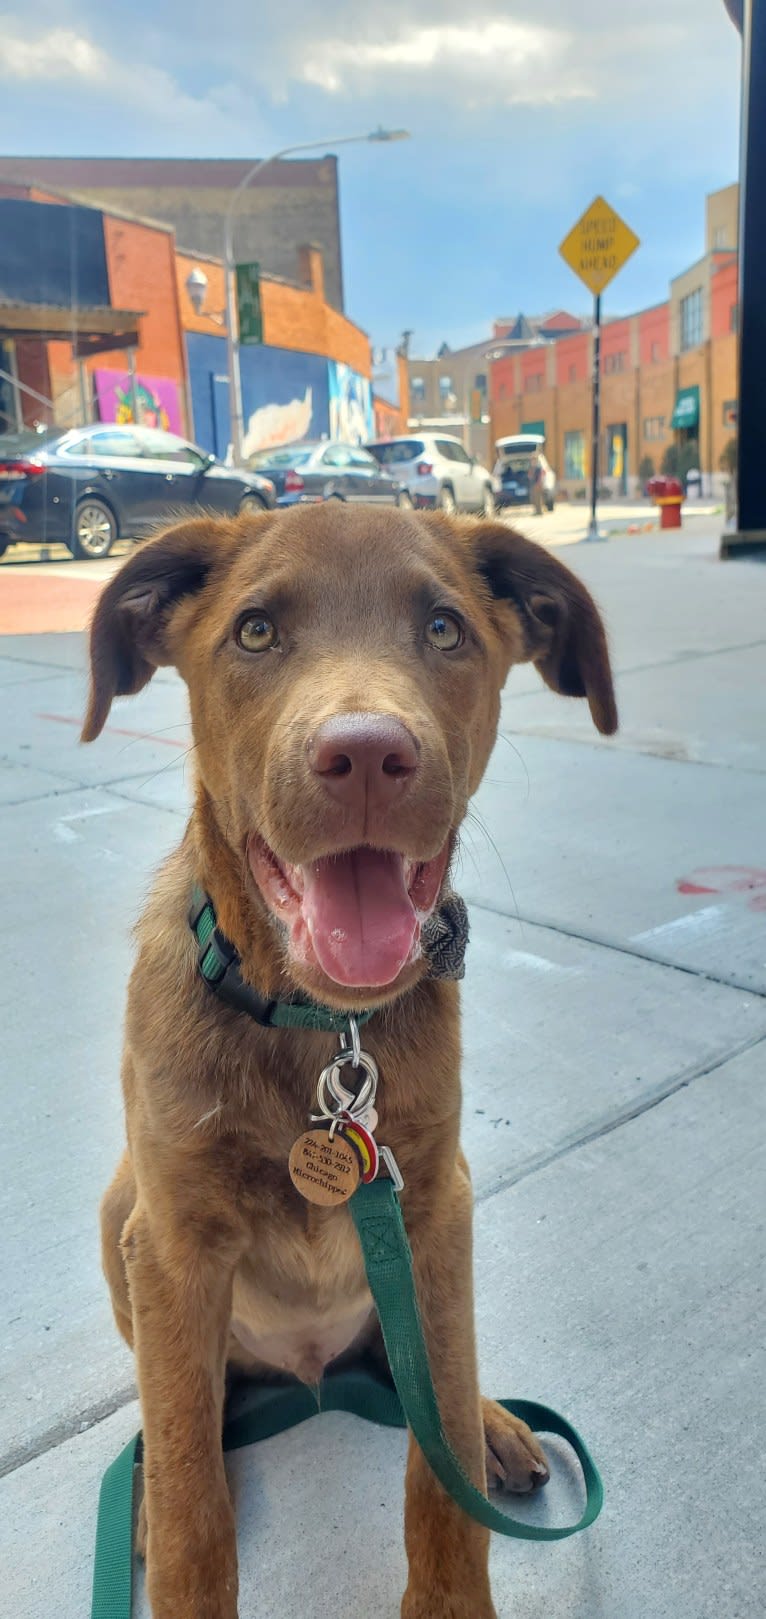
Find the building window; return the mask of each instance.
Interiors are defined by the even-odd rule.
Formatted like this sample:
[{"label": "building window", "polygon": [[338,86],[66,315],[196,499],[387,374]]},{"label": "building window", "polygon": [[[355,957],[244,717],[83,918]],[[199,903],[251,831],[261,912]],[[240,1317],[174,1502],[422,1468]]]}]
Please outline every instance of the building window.
[{"label": "building window", "polygon": [[723,426],[736,430],[738,419],[738,401],[736,399],[723,402]]},{"label": "building window", "polygon": [[666,427],[666,418],[663,416],[657,416],[644,419],[643,428],[643,435],[645,440],[660,440],[665,437]]},{"label": "building window", "polygon": [[484,394],[487,392],[487,376],[485,372],[475,375],[474,388]]},{"label": "building window", "polygon": [[577,380],[577,363],[569,363],[568,379],[569,383],[575,383]]},{"label": "building window", "polygon": [[662,357],[661,344],[658,340],[654,340],[651,345],[650,364],[659,363]]},{"label": "building window", "polygon": [[451,376],[444,374],[439,377],[439,386],[440,394],[443,400],[453,393],[453,382]]},{"label": "building window", "polygon": [[699,346],[703,340],[702,288],[698,288],[680,301],[680,346],[683,351]]},{"label": "building window", "polygon": [[716,252],[726,248],[726,227],[720,225],[715,228],[713,242],[713,247]]},{"label": "building window", "polygon": [[611,374],[619,372],[623,372],[626,368],[626,351],[619,351],[606,354],[604,358],[604,374]]},{"label": "building window", "polygon": [[739,329],[739,304],[736,302],[731,304],[729,314],[729,329],[731,333],[738,333]]},{"label": "building window", "polygon": [[410,392],[412,401],[416,403],[424,403],[426,394],[425,382],[422,376],[413,376],[410,381]]},{"label": "building window", "polygon": [[524,383],[524,392],[534,392],[541,391],[543,387],[544,377],[543,372],[540,372],[525,376]]},{"label": "building window", "polygon": [[564,475],[566,479],[578,480],[585,477],[585,435],[583,431],[572,431],[564,434]]}]

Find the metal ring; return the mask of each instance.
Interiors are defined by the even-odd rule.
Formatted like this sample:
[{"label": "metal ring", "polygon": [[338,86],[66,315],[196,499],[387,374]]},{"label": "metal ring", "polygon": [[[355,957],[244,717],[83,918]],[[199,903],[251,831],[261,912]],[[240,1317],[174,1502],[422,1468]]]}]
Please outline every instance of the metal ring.
[{"label": "metal ring", "polygon": [[[349,1029],[351,1041],[352,1062],[354,1067],[359,1067],[361,1058],[361,1045],[358,1021],[353,1015],[349,1015]],[[342,1050],[348,1050],[348,1038],[344,1030],[340,1035],[340,1042]]]},{"label": "metal ring", "polygon": [[[339,1111],[352,1111],[356,1113],[373,1104],[375,1099],[379,1075],[377,1065],[369,1054],[360,1050],[358,1065],[353,1064],[353,1049],[341,1051],[322,1071],[317,1084],[317,1102],[323,1117],[334,1117]],[[349,1065],[364,1070],[364,1077],[358,1091],[349,1091],[340,1081],[340,1070]]]}]

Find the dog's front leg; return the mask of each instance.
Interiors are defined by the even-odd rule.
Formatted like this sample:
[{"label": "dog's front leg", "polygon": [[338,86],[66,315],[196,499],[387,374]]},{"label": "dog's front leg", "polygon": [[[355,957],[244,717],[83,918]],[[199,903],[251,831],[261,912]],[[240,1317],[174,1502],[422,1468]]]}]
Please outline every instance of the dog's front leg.
[{"label": "dog's front leg", "polygon": [[129,1281],[144,1437],[144,1473],[147,1528],[147,1587],[154,1619],[237,1619],[237,1566],[234,1515],[224,1469],[221,1438],[226,1349],[235,1254],[211,1243],[202,1230],[163,1231],[161,1246],[138,1208],[126,1224],[122,1245]]},{"label": "dog's front leg", "polygon": [[[486,1489],[484,1435],[477,1373],[473,1308],[472,1257],[472,1196],[466,1172],[456,1169],[453,1194],[443,1216],[416,1222],[411,1233],[415,1279],[433,1381],[446,1435],[470,1479],[482,1492]],[[496,1619],[490,1591],[488,1568],[489,1532],[471,1519],[451,1500],[436,1479],[414,1439],[410,1436],[405,1499],[405,1538],[410,1575],[402,1606],[402,1619]]]}]

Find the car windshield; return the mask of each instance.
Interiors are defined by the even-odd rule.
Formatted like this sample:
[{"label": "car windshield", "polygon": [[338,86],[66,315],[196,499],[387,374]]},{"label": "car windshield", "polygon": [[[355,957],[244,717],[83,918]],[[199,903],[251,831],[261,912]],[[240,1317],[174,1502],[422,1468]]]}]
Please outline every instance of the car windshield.
[{"label": "car windshield", "polygon": [[366,446],[381,465],[385,465],[406,462],[416,458],[424,453],[424,445],[422,441],[406,439],[391,442],[373,443]]},{"label": "car windshield", "polygon": [[265,450],[250,457],[248,464],[254,468],[265,468],[294,467],[304,465],[308,462],[313,452],[311,448],[289,448]]}]

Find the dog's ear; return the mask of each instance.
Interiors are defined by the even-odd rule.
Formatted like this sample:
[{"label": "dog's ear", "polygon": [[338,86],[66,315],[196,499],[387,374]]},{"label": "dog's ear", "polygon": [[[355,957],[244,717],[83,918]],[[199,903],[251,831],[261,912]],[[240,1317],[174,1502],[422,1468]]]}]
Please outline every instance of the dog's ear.
[{"label": "dog's ear", "polygon": [[170,622],[181,599],[202,589],[215,567],[230,559],[237,548],[235,533],[227,524],[201,518],[178,525],[141,546],[110,581],[99,598],[90,630],[90,694],[81,740],[93,741],[104,727],[114,696],[138,693],[149,681],[158,666],[172,662],[167,639]]},{"label": "dog's ear", "polygon": [[568,696],[587,697],[594,724],[601,733],[609,735],[617,731],[618,719],[606,635],[598,609],[584,585],[551,553],[501,524],[482,523],[475,528],[473,541],[476,567],[495,600],[509,602],[514,605],[522,621],[526,660],[533,661],[547,684],[555,691]]}]

